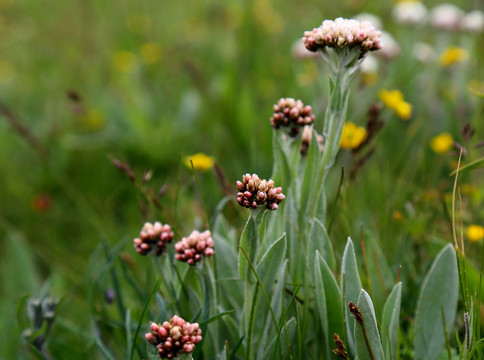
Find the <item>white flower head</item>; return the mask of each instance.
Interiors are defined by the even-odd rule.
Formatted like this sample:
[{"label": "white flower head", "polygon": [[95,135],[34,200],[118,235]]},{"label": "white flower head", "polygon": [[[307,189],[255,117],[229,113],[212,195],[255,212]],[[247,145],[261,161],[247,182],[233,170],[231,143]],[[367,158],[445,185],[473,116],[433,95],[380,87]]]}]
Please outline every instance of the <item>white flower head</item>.
[{"label": "white flower head", "polygon": [[414,44],[413,49],[413,54],[418,61],[422,63],[427,64],[434,62],[435,58],[436,58],[436,54],[434,49],[430,44],[422,42],[418,42]]},{"label": "white flower head", "polygon": [[444,3],[446,4],[441,4],[433,8],[430,13],[430,22],[433,27],[438,29],[455,30],[459,29],[464,13],[461,9],[456,6],[452,4]]},{"label": "white flower head", "polygon": [[479,33],[483,31],[484,29],[484,12],[483,12],[479,10],[474,10],[464,15],[461,22],[461,28],[464,30],[472,32]]},{"label": "white flower head", "polygon": [[382,21],[380,17],[374,14],[364,12],[366,13],[360,13],[354,16],[353,18],[361,22],[368,21],[377,29],[382,29],[383,25]]},{"label": "white flower head", "polygon": [[393,17],[397,22],[410,25],[417,25],[424,24],[427,20],[428,11],[424,4],[414,1],[402,1],[404,2],[399,2],[393,7],[392,14]]},{"label": "white flower head", "polygon": [[400,46],[399,44],[391,34],[385,31],[381,31],[381,37],[382,41],[385,45],[378,54],[380,54],[383,58],[390,59],[395,57],[399,55],[400,53]]},{"label": "white flower head", "polygon": [[377,73],[379,64],[378,65],[378,60],[376,56],[372,54],[368,54],[365,59],[366,60],[361,63],[360,67],[360,72],[364,74],[370,74]]},{"label": "white flower head", "polygon": [[334,20],[324,20],[321,26],[310,31],[304,32],[303,42],[308,50],[315,51],[327,47],[343,49],[348,47],[353,48],[360,48],[362,55],[369,51],[378,50],[382,48],[381,35],[369,21],[365,21],[361,22],[354,19],[345,19],[340,17]]}]

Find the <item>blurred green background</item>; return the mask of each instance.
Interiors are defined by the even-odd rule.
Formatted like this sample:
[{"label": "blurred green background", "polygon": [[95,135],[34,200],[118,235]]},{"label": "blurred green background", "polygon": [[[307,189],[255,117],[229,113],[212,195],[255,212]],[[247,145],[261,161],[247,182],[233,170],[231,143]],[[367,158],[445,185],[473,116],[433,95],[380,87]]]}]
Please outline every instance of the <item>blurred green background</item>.
[{"label": "blurred green background", "polygon": [[[58,1],[0,0],[0,164],[0,236],[1,312],[0,329],[17,340],[3,336],[0,342],[0,358],[13,359],[17,356],[21,326],[15,318],[16,305],[24,294],[36,294],[47,279],[51,294],[64,299],[59,311],[63,319],[55,330],[57,353],[83,347],[89,326],[84,298],[91,256],[103,238],[111,247],[120,243],[127,258],[135,264],[143,261],[131,250],[131,242],[145,221],[159,220],[173,224],[178,238],[206,225],[205,209],[211,214],[230,186],[247,171],[269,178],[272,170],[271,130],[269,123],[273,105],[281,97],[295,97],[313,105],[313,112],[322,120],[327,95],[325,67],[312,60],[298,60],[292,56],[293,43],[323,20],[371,12],[381,17],[384,29],[394,36],[402,49],[396,58],[380,60],[378,74],[370,84],[359,74],[354,80],[347,119],[364,127],[371,103],[379,103],[378,90],[398,88],[413,107],[412,120],[404,122],[384,108],[381,115],[386,124],[374,141],[374,152],[352,181],[347,176],[336,212],[333,234],[336,250],[340,252],[348,235],[358,238],[360,224],[379,241],[394,272],[407,256],[409,264],[421,258],[421,268],[407,270],[417,276],[443,241],[451,241],[449,209],[453,178],[449,176],[458,154],[435,154],[428,145],[430,138],[445,130],[463,144],[461,129],[467,122],[477,130],[462,161],[466,164],[484,154],[473,146],[484,139],[483,99],[469,91],[469,84],[478,89],[484,85],[483,57],[484,39],[482,34],[446,33],[396,24],[390,16],[394,2],[349,0],[300,2],[284,0],[124,1]],[[470,52],[469,60],[450,69],[417,62],[411,51],[416,40],[430,43],[438,55],[448,45],[462,46]],[[482,170],[462,174],[464,223],[484,224]],[[212,156],[220,168],[218,176],[214,171],[199,172],[200,192],[191,170],[182,162],[185,156],[199,152]],[[343,150],[331,178],[336,192],[341,164],[348,169],[356,163],[351,153]],[[136,184],[112,164],[112,158],[129,164],[136,177]],[[227,209],[229,220],[241,227],[244,218],[231,202]],[[482,9],[482,1],[455,1],[464,11]],[[483,243],[470,244],[471,259],[478,266]],[[143,184],[142,176],[151,170],[151,179]],[[424,1],[428,8],[440,1]]]}]

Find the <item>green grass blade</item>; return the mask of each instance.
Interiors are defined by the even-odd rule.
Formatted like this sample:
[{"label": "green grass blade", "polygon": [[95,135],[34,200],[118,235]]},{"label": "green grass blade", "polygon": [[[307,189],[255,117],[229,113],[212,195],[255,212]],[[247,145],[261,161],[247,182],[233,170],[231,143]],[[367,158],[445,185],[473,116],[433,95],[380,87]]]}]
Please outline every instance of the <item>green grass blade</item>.
[{"label": "green grass blade", "polygon": [[37,359],[42,360],[47,360],[45,356],[33,345],[30,345],[30,348],[31,350],[37,358]]},{"label": "green grass blade", "polygon": [[[484,157],[477,159],[466,165],[459,167],[459,172],[461,172],[465,170],[473,170],[475,169],[484,167]],[[453,171],[452,171],[449,176],[453,176],[457,173],[457,169]]]},{"label": "green grass blade", "polygon": [[131,312],[129,308],[126,312],[125,320],[126,340],[127,349],[127,353],[129,353],[132,347],[132,337],[131,330],[132,326],[131,319]]},{"label": "green grass blade", "polygon": [[108,350],[104,345],[99,337],[96,336],[95,339],[96,344],[99,349],[104,356],[106,360],[116,360],[115,358]]},{"label": "green grass blade", "polygon": [[229,314],[231,314],[235,312],[235,310],[228,310],[213,316],[199,323],[200,327],[208,325],[208,324],[217,320]]},{"label": "green grass blade", "polygon": [[145,314],[146,314],[151,303],[161,284],[162,280],[162,278],[160,277],[154,287],[149,297],[146,302],[139,320],[135,333],[134,338],[129,357],[130,360],[132,360],[134,355],[134,351],[136,346],[136,342],[143,323]]},{"label": "green grass blade", "polygon": [[155,295],[159,310],[158,314],[158,318],[157,321],[159,322],[163,321],[168,318],[167,317],[166,307],[164,302],[163,299],[159,293],[155,293],[157,294]]}]

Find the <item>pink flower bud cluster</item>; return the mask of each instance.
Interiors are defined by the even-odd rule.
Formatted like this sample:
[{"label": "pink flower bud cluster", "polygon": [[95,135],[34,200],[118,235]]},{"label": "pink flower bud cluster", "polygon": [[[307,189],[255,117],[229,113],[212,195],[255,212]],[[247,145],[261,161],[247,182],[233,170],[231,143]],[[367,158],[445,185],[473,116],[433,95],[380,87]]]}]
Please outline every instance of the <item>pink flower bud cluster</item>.
[{"label": "pink flower bud cluster", "polygon": [[175,249],[177,253],[175,257],[177,260],[186,262],[190,265],[195,265],[200,259],[201,261],[202,256],[209,257],[214,254],[214,242],[211,236],[211,232],[207,230],[201,233],[195,229],[188,237],[183,237],[180,241],[175,244]]},{"label": "pink flower bud cluster", "polygon": [[292,98],[282,98],[273,106],[274,114],[270,120],[271,126],[276,129],[283,127],[288,129],[289,136],[294,137],[299,134],[301,127],[306,125],[310,125],[314,122],[315,116],[311,114],[312,107],[308,105],[305,106],[301,100],[296,100]]},{"label": "pink flower bud cluster", "polygon": [[142,255],[146,255],[153,250],[154,250],[157,256],[161,255],[165,250],[166,244],[171,242],[173,240],[174,234],[169,225],[163,225],[159,222],[155,222],[154,224],[148,222],[144,224],[144,225],[140,233],[140,237],[134,239],[134,246],[137,252]]},{"label": "pink flower bud cluster", "polygon": [[345,19],[340,17],[334,20],[324,20],[321,26],[310,31],[304,32],[303,42],[308,50],[315,51],[325,47],[341,48],[350,47],[359,47],[363,54],[369,51],[378,50],[382,48],[381,33],[375,29],[371,22],[367,21],[360,21],[352,19]]},{"label": "pink flower bud cluster", "polygon": [[237,194],[239,206],[240,205],[244,207],[256,209],[260,206],[264,206],[270,210],[276,210],[278,206],[285,198],[281,187],[274,187],[274,180],[262,180],[255,174],[245,174],[243,177],[243,181],[237,181],[237,187],[239,191]]},{"label": "pink flower bud cluster", "polygon": [[175,315],[169,322],[165,321],[161,326],[155,323],[151,323],[151,332],[145,334],[146,340],[157,348],[159,358],[172,359],[178,356],[180,352],[186,354],[193,352],[195,345],[202,340],[202,332],[197,322],[192,324]]}]

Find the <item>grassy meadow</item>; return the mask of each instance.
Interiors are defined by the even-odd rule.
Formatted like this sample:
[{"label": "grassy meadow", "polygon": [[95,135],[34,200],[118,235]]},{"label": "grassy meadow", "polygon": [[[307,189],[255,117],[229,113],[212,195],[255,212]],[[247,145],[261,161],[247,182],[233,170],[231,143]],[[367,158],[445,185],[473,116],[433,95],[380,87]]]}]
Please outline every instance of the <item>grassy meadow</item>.
[{"label": "grassy meadow", "polygon": [[[310,359],[337,358],[315,339],[328,335],[324,327],[315,278],[303,276],[305,263],[296,241],[309,248],[316,222],[327,236],[331,255],[323,261],[340,283],[351,237],[362,287],[372,296],[378,324],[395,283],[402,282],[397,351],[385,359],[483,358],[484,346],[476,344],[484,332],[484,292],[481,287],[484,258],[484,41],[483,31],[435,29],[431,24],[408,25],[395,20],[395,2],[354,0],[297,2],[285,0],[179,1],[64,1],[0,0],[0,175],[0,359],[156,359],[144,337],[152,321],[161,323],[175,315],[201,323],[204,340],[193,354],[194,359],[254,359],[269,358]],[[351,81],[346,121],[357,125],[343,133],[343,143],[325,183],[327,214],[308,226],[294,189],[305,179],[297,177],[310,168],[301,156],[301,167],[289,165],[293,180],[281,176],[279,139],[269,122],[278,99],[290,97],[311,105],[316,132],[321,132],[332,87],[328,86],[328,64],[299,47],[304,32],[320,25],[324,19],[349,18],[368,12],[381,18],[381,29],[393,36],[395,52],[371,51]],[[459,294],[446,344],[436,356],[418,354],[415,338],[416,309],[434,259],[448,243],[455,249],[453,222],[458,246]],[[196,230],[212,230],[215,255],[194,267],[174,262],[172,246],[163,256],[140,256],[132,246],[145,222],[170,224],[176,242]],[[236,181],[247,173],[257,173],[261,179],[274,178],[286,197],[279,210],[257,217],[238,205]],[[239,245],[250,242],[252,230],[262,244],[254,266],[275,280],[254,279],[249,265],[241,271]],[[57,298],[54,317],[34,330],[28,310],[29,300]],[[246,318],[268,317],[270,306],[281,325],[281,346],[254,334],[265,334],[267,324],[249,326]],[[265,265],[262,254],[281,243],[282,254],[277,266]],[[462,354],[467,328],[464,314],[471,316],[474,352]],[[455,0],[464,13],[484,9],[481,0]],[[37,337],[45,336],[45,354],[33,345]],[[442,3],[436,0],[423,1],[428,10]],[[455,189],[455,173],[461,152],[460,168]],[[249,314],[246,301],[253,298],[253,311]],[[364,134],[360,141],[353,142],[358,131]],[[264,288],[269,292],[270,300],[261,296]],[[198,153],[207,154],[208,159],[193,157]],[[310,154],[319,151],[313,143]]]}]

